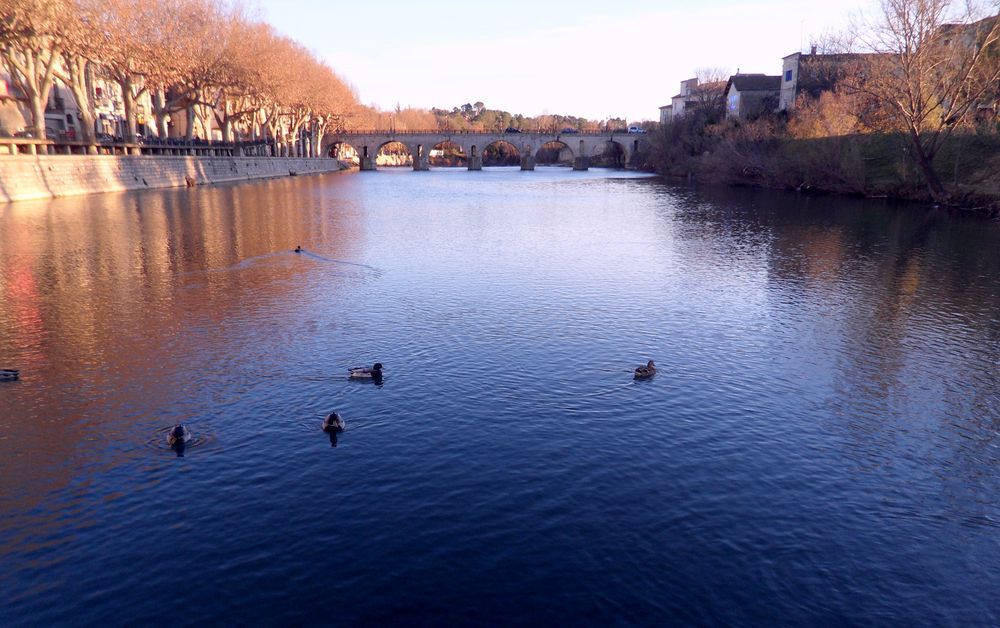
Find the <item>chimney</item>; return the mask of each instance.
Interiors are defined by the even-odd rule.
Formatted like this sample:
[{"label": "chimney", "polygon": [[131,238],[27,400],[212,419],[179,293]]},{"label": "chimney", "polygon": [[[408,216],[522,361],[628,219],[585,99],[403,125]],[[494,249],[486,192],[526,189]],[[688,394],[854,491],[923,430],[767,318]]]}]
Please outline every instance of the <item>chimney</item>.
[{"label": "chimney", "polygon": [[811,55],[816,55],[817,53],[817,47],[814,43],[811,47]]}]

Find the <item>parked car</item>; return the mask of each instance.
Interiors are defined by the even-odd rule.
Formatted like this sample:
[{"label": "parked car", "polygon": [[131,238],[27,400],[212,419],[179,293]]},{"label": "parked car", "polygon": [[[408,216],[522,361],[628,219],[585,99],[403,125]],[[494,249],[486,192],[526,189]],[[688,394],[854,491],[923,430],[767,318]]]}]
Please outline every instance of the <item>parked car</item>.
[{"label": "parked car", "polygon": [[505,133],[521,133],[521,130],[517,128],[513,127],[508,127],[505,131]]},{"label": "parked car", "polygon": [[629,126],[627,132],[630,134],[644,134],[648,131],[640,127],[634,126]]}]

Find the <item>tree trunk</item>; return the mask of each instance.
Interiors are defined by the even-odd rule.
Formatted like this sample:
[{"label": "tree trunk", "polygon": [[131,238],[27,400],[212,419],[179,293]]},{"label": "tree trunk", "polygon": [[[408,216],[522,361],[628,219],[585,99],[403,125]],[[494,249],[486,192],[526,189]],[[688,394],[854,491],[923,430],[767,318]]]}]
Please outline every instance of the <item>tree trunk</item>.
[{"label": "tree trunk", "polygon": [[157,90],[153,95],[152,101],[156,128],[159,137],[163,138],[167,137],[168,133],[167,117],[169,114],[166,108],[166,98],[163,88]]},{"label": "tree trunk", "polygon": [[32,117],[32,127],[34,137],[38,139],[46,139],[45,117],[44,117],[46,100],[43,100],[38,93],[30,95],[30,106]]},{"label": "tree trunk", "polygon": [[221,106],[212,108],[213,115],[216,126],[221,132],[222,136],[222,141],[226,143],[233,143],[234,124],[233,119],[230,113],[230,107],[229,103],[222,103]]},{"label": "tree trunk", "polygon": [[136,98],[133,89],[133,81],[131,75],[126,75],[124,79],[120,83],[122,90],[123,103],[126,121],[126,127],[124,130],[126,143],[134,143],[136,140],[137,127],[136,118]]},{"label": "tree trunk", "polygon": [[911,129],[910,135],[911,153],[924,179],[932,199],[936,202],[946,202],[948,195],[933,165],[933,153],[926,152],[920,138],[919,134]]},{"label": "tree trunk", "polygon": [[325,135],[325,129],[321,126],[316,129],[315,137],[316,157],[324,157],[325,155],[321,154],[321,150],[323,143],[323,139]]},{"label": "tree trunk", "polygon": [[3,57],[9,70],[10,76],[16,85],[20,87],[28,101],[29,109],[32,115],[31,128],[36,139],[45,139],[45,109],[52,84],[52,79],[56,62],[60,54],[58,50],[47,51],[48,57],[43,53],[29,49],[18,51],[8,44],[3,50]]},{"label": "tree trunk", "polygon": [[194,106],[193,104],[189,104],[186,109],[186,121],[187,125],[185,137],[187,142],[189,143],[193,140],[195,125],[195,117]]},{"label": "tree trunk", "polygon": [[283,149],[283,136],[280,132],[280,126],[276,115],[269,115],[265,113],[264,116],[264,126],[272,139],[273,143],[273,147],[270,155],[275,157],[280,156]]},{"label": "tree trunk", "polygon": [[91,62],[83,57],[75,57],[66,59],[66,64],[69,74],[67,82],[76,101],[80,119],[80,139],[89,144],[96,143],[95,121],[96,117],[90,81],[91,69]]}]

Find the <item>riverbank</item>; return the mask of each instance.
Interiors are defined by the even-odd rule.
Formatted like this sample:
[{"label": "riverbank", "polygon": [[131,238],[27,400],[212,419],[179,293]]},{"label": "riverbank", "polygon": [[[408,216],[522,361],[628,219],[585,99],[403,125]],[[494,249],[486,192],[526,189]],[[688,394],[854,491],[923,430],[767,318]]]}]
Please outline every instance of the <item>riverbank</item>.
[{"label": "riverbank", "polygon": [[[702,182],[926,202],[932,201],[922,177],[908,156],[905,138],[898,134],[862,134],[815,138],[784,137],[764,122],[717,128],[711,133],[676,128],[662,130],[655,140],[657,146],[647,168],[665,176]],[[936,169],[944,181],[950,197],[947,205],[992,216],[1000,215],[1000,140],[996,134],[970,134],[955,137],[941,149],[935,160]]]},{"label": "riverbank", "polygon": [[13,155],[0,158],[0,203],[143,189],[178,187],[339,171],[347,168],[346,164],[335,159],[319,158],[159,156],[65,155]]}]

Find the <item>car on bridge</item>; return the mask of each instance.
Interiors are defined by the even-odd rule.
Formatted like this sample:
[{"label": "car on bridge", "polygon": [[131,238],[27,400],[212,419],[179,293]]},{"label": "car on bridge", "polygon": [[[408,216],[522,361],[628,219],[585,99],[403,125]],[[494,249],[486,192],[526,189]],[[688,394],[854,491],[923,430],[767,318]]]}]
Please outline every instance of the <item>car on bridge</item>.
[{"label": "car on bridge", "polygon": [[629,126],[627,132],[630,134],[644,134],[648,131],[640,127],[636,126]]},{"label": "car on bridge", "polygon": [[574,134],[579,133],[578,129],[566,127],[568,128],[563,128],[561,132],[563,134]]},{"label": "car on bridge", "polygon": [[513,127],[508,127],[505,131],[505,133],[521,133],[521,129]]}]

